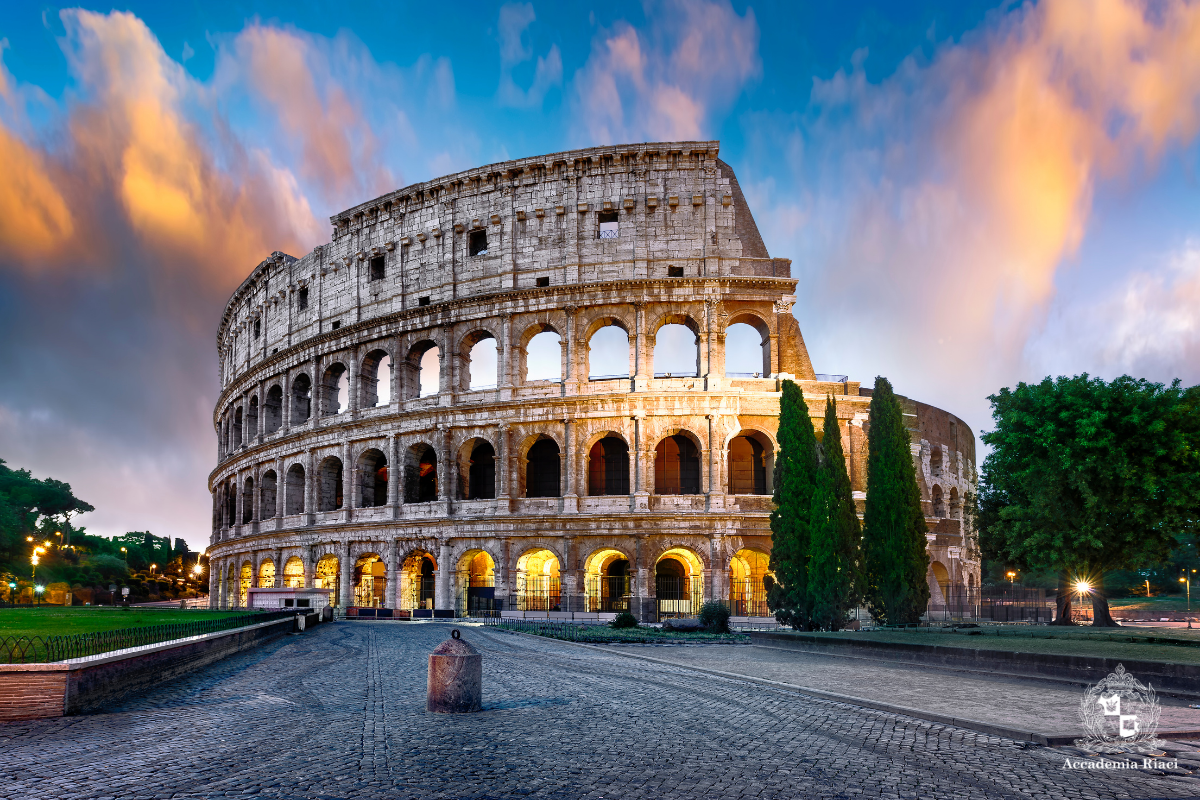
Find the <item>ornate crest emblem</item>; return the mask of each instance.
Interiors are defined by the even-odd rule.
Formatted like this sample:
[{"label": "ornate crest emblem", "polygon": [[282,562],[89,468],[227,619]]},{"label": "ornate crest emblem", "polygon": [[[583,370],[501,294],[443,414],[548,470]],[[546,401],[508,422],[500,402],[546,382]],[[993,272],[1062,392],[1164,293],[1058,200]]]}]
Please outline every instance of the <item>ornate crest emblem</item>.
[{"label": "ornate crest emblem", "polygon": [[1155,749],[1158,743],[1155,737],[1160,713],[1160,706],[1153,688],[1148,684],[1143,684],[1131,675],[1119,664],[1116,670],[1087,689],[1081,702],[1079,714],[1088,738],[1076,740],[1076,746],[1100,752],[1148,752]]}]

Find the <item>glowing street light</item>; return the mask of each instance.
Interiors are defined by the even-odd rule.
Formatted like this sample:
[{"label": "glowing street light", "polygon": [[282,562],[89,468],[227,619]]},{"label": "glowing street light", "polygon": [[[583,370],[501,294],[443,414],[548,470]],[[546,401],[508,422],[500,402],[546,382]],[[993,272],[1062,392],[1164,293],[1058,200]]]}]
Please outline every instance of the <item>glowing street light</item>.
[{"label": "glowing street light", "polygon": [[1014,585],[1015,578],[1017,573],[1014,571],[1009,571],[1005,574],[1010,580],[1010,588]]},{"label": "glowing street light", "polygon": [[153,574],[155,569],[156,569],[157,565],[151,562],[150,566],[151,574]]},{"label": "glowing street light", "polygon": [[37,601],[40,605],[40,599],[45,587],[41,585],[35,585],[34,590]]}]

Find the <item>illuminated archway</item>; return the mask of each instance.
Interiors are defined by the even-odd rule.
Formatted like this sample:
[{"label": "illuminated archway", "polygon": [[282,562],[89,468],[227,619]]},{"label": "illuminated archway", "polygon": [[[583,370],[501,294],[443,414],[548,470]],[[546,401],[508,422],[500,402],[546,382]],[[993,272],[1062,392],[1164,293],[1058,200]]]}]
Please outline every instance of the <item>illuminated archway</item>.
[{"label": "illuminated archway", "polygon": [[526,552],[517,561],[516,572],[517,608],[523,611],[561,611],[561,589],[559,560],[553,552],[545,549],[537,549]]},{"label": "illuminated archway", "polygon": [[655,566],[655,591],[659,618],[692,616],[698,613],[702,595],[703,569],[702,563],[696,554],[685,548],[677,547],[665,551],[659,558]]},{"label": "illuminated archway", "polygon": [[253,570],[252,566],[249,562],[245,562],[241,569],[239,578],[238,601],[239,608],[246,608],[248,601],[248,592],[253,581]]},{"label": "illuminated archway", "polygon": [[357,607],[367,607],[374,608],[383,607],[386,596],[387,572],[386,566],[380,555],[373,553],[367,553],[359,556],[354,565],[353,579],[354,594],[353,605]]},{"label": "illuminated archway", "polygon": [[609,613],[629,610],[629,603],[632,590],[630,562],[624,552],[611,548],[603,548],[591,554],[585,562],[585,574],[587,611]]},{"label": "illuminated archway", "polygon": [[729,564],[729,599],[732,616],[771,616],[766,600],[766,576],[775,577],[769,568],[769,556],[759,551],[747,548],[743,548],[734,555]]},{"label": "illuminated archway", "polygon": [[275,588],[275,580],[276,570],[274,562],[270,559],[266,559],[260,563],[258,574],[258,588]]},{"label": "illuminated archway", "polygon": [[340,604],[340,596],[339,559],[333,555],[326,555],[319,559],[315,569],[314,588],[327,589],[333,590],[330,596],[330,604],[336,606]]},{"label": "illuminated archway", "polygon": [[496,616],[500,610],[495,597],[495,562],[489,553],[483,550],[473,549],[463,554],[459,559],[456,574],[455,608],[458,616]]},{"label": "illuminated archway", "polygon": [[304,588],[305,579],[304,576],[304,568],[302,559],[296,556],[292,556],[287,561],[284,567],[283,578],[283,586],[286,588]]},{"label": "illuminated archway", "polygon": [[401,608],[409,611],[418,610],[430,611],[434,608],[435,592],[435,573],[438,563],[433,555],[423,551],[418,551],[408,556],[401,568]]}]

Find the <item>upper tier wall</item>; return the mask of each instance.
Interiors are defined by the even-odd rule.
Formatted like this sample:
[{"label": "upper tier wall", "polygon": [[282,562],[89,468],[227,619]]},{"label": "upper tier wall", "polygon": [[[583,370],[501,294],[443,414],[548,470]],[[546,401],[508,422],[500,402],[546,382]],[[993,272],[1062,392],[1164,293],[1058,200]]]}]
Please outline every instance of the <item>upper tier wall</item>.
[{"label": "upper tier wall", "polygon": [[[770,258],[732,170],[718,159],[718,142],[679,142],[593,148],[487,166],[402,189],[332,217],[333,239],[300,259],[278,252],[261,263],[230,299],[217,335],[223,386],[239,368],[335,327],[417,307],[517,289],[629,279],[736,276],[790,277],[790,260]],[[601,238],[601,216],[617,215],[616,238]],[[486,252],[472,255],[472,236],[486,236]]]}]

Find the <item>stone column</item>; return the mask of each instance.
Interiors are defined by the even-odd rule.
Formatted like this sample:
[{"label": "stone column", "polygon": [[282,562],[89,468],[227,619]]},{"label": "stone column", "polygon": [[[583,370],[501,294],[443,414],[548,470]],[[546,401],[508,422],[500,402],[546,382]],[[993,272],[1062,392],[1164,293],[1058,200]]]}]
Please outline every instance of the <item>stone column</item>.
[{"label": "stone column", "polygon": [[392,340],[389,381],[389,406],[392,413],[398,412],[401,400],[402,378],[402,360],[400,356],[400,337],[398,336]]},{"label": "stone column", "polygon": [[572,612],[584,610],[579,600],[578,571],[575,567],[575,556],[573,544],[573,537],[567,536],[562,539],[562,554],[563,560],[560,566],[561,586],[561,610]]},{"label": "stone column", "polygon": [[309,448],[306,452],[305,478],[303,490],[304,496],[303,515],[305,519],[304,524],[311,525],[315,519],[316,473],[314,448]]},{"label": "stone column", "polygon": [[339,570],[338,598],[340,607],[345,608],[350,605],[353,597],[351,584],[353,572],[353,566],[350,560],[350,544],[346,542],[340,545],[338,570]]},{"label": "stone column", "polygon": [[259,381],[257,388],[258,412],[256,419],[256,442],[261,444],[265,437],[265,394],[263,391],[263,382]]},{"label": "stone column", "polygon": [[290,431],[292,405],[290,372],[285,372],[282,379],[281,432],[286,435]]},{"label": "stone column", "polygon": [[575,448],[574,435],[576,426],[573,420],[564,418],[564,448],[560,457],[563,501],[562,508],[564,513],[576,513],[579,507],[578,494],[576,483],[577,479],[575,467]]},{"label": "stone column", "polygon": [[234,519],[230,521],[232,530],[239,536],[241,532],[241,522],[243,515],[243,506],[244,502],[243,493],[243,483],[240,474],[235,474],[235,482],[231,485],[231,489],[234,493]]},{"label": "stone column", "polygon": [[634,336],[634,391],[645,391],[648,386],[648,381],[652,376],[652,366],[648,365],[646,321],[646,301],[633,301],[636,317]]},{"label": "stone column", "polygon": [[453,498],[453,468],[456,463],[451,447],[451,432],[449,427],[438,425],[439,441],[435,442],[435,448],[440,445],[440,451],[437,455],[440,475],[438,489],[438,498],[442,506],[442,513],[449,513],[449,503]]},{"label": "stone column", "polygon": [[635,576],[634,583],[631,587],[632,613],[641,621],[652,621],[657,616],[653,607],[654,599],[652,577],[652,565],[647,564],[648,558],[646,536],[640,534],[635,541],[635,548],[634,561],[631,565],[631,573]]},{"label": "stone column", "polygon": [[399,434],[392,434],[389,438],[389,450],[388,457],[389,461],[388,480],[388,490],[387,504],[392,510],[392,518],[399,518],[402,499],[402,493],[400,489],[400,476],[404,470],[401,463],[399,447]]},{"label": "stone column", "polygon": [[710,540],[710,562],[712,579],[711,584],[711,599],[719,600],[728,603],[729,599],[728,582],[728,567],[725,555],[724,536],[720,533],[715,533]]},{"label": "stone column", "polygon": [[277,547],[271,554],[273,562],[275,567],[274,588],[282,588],[284,585],[284,561],[281,549]]},{"label": "stone column", "polygon": [[302,549],[303,554],[302,556],[304,571],[304,587],[315,587],[317,562],[319,559],[317,552],[318,547],[316,543],[311,543]]},{"label": "stone column", "polygon": [[360,407],[359,388],[359,356],[356,348],[352,348],[350,354],[348,389],[348,411],[351,419],[357,419]]},{"label": "stone column", "polygon": [[501,423],[497,428],[497,462],[496,477],[499,483],[496,493],[500,508],[507,513],[511,510],[510,502],[511,492],[511,476],[509,466],[509,460],[510,446],[509,441],[510,427]]},{"label": "stone column", "polygon": [[566,316],[566,326],[565,335],[561,341],[564,347],[564,362],[562,371],[563,391],[565,395],[579,394],[578,358],[579,348],[577,338],[577,321],[576,316],[579,306],[571,305],[566,305],[564,309]]},{"label": "stone column", "polygon": [[646,442],[645,419],[644,415],[639,414],[633,416],[634,426],[634,440],[631,448],[634,460],[633,480],[633,511],[647,511],[649,506],[650,485],[648,463],[652,463],[653,455]]},{"label": "stone column", "polygon": [[452,327],[447,325],[440,328],[439,341],[439,406],[448,406],[452,404],[455,388],[453,382],[454,378],[453,359],[449,349],[452,337]]},{"label": "stone column", "polygon": [[724,485],[722,481],[722,464],[724,448],[718,445],[716,440],[718,435],[715,414],[706,415],[708,431],[708,453],[707,510],[718,510],[724,508]]},{"label": "stone column", "polygon": [[388,563],[388,586],[390,591],[385,593],[383,600],[384,607],[391,608],[399,608],[399,590],[401,567],[399,560],[400,556],[399,541],[393,538],[390,545],[390,555]]},{"label": "stone column", "polygon": [[500,314],[501,324],[501,341],[497,349],[497,359],[498,379],[501,399],[510,399],[512,394],[514,365],[513,358],[515,351],[512,341],[511,313],[504,312]]},{"label": "stone column", "polygon": [[348,442],[343,442],[341,446],[341,459],[343,467],[342,473],[343,489],[343,503],[340,516],[341,521],[347,522],[352,519],[351,498],[353,490],[353,471],[350,466],[350,446]]},{"label": "stone column", "polygon": [[256,476],[254,486],[254,492],[251,499],[252,509],[252,522],[257,523],[262,520],[262,509],[261,505],[262,491],[262,475],[261,471],[256,471]]},{"label": "stone column", "polygon": [[454,601],[450,591],[450,576],[453,570],[450,564],[450,548],[448,544],[442,543],[439,548],[437,568],[435,572],[435,589],[434,608],[440,610],[452,610],[454,606]]},{"label": "stone column", "polygon": [[321,424],[322,405],[323,401],[322,381],[319,369],[319,358],[314,355],[311,366],[310,415],[309,423],[313,430],[317,429]]},{"label": "stone column", "polygon": [[285,463],[281,455],[276,457],[275,463],[276,481],[275,504],[274,517],[277,521],[276,530],[282,529],[282,518],[284,514],[285,502],[285,494],[286,478],[284,470]]}]

